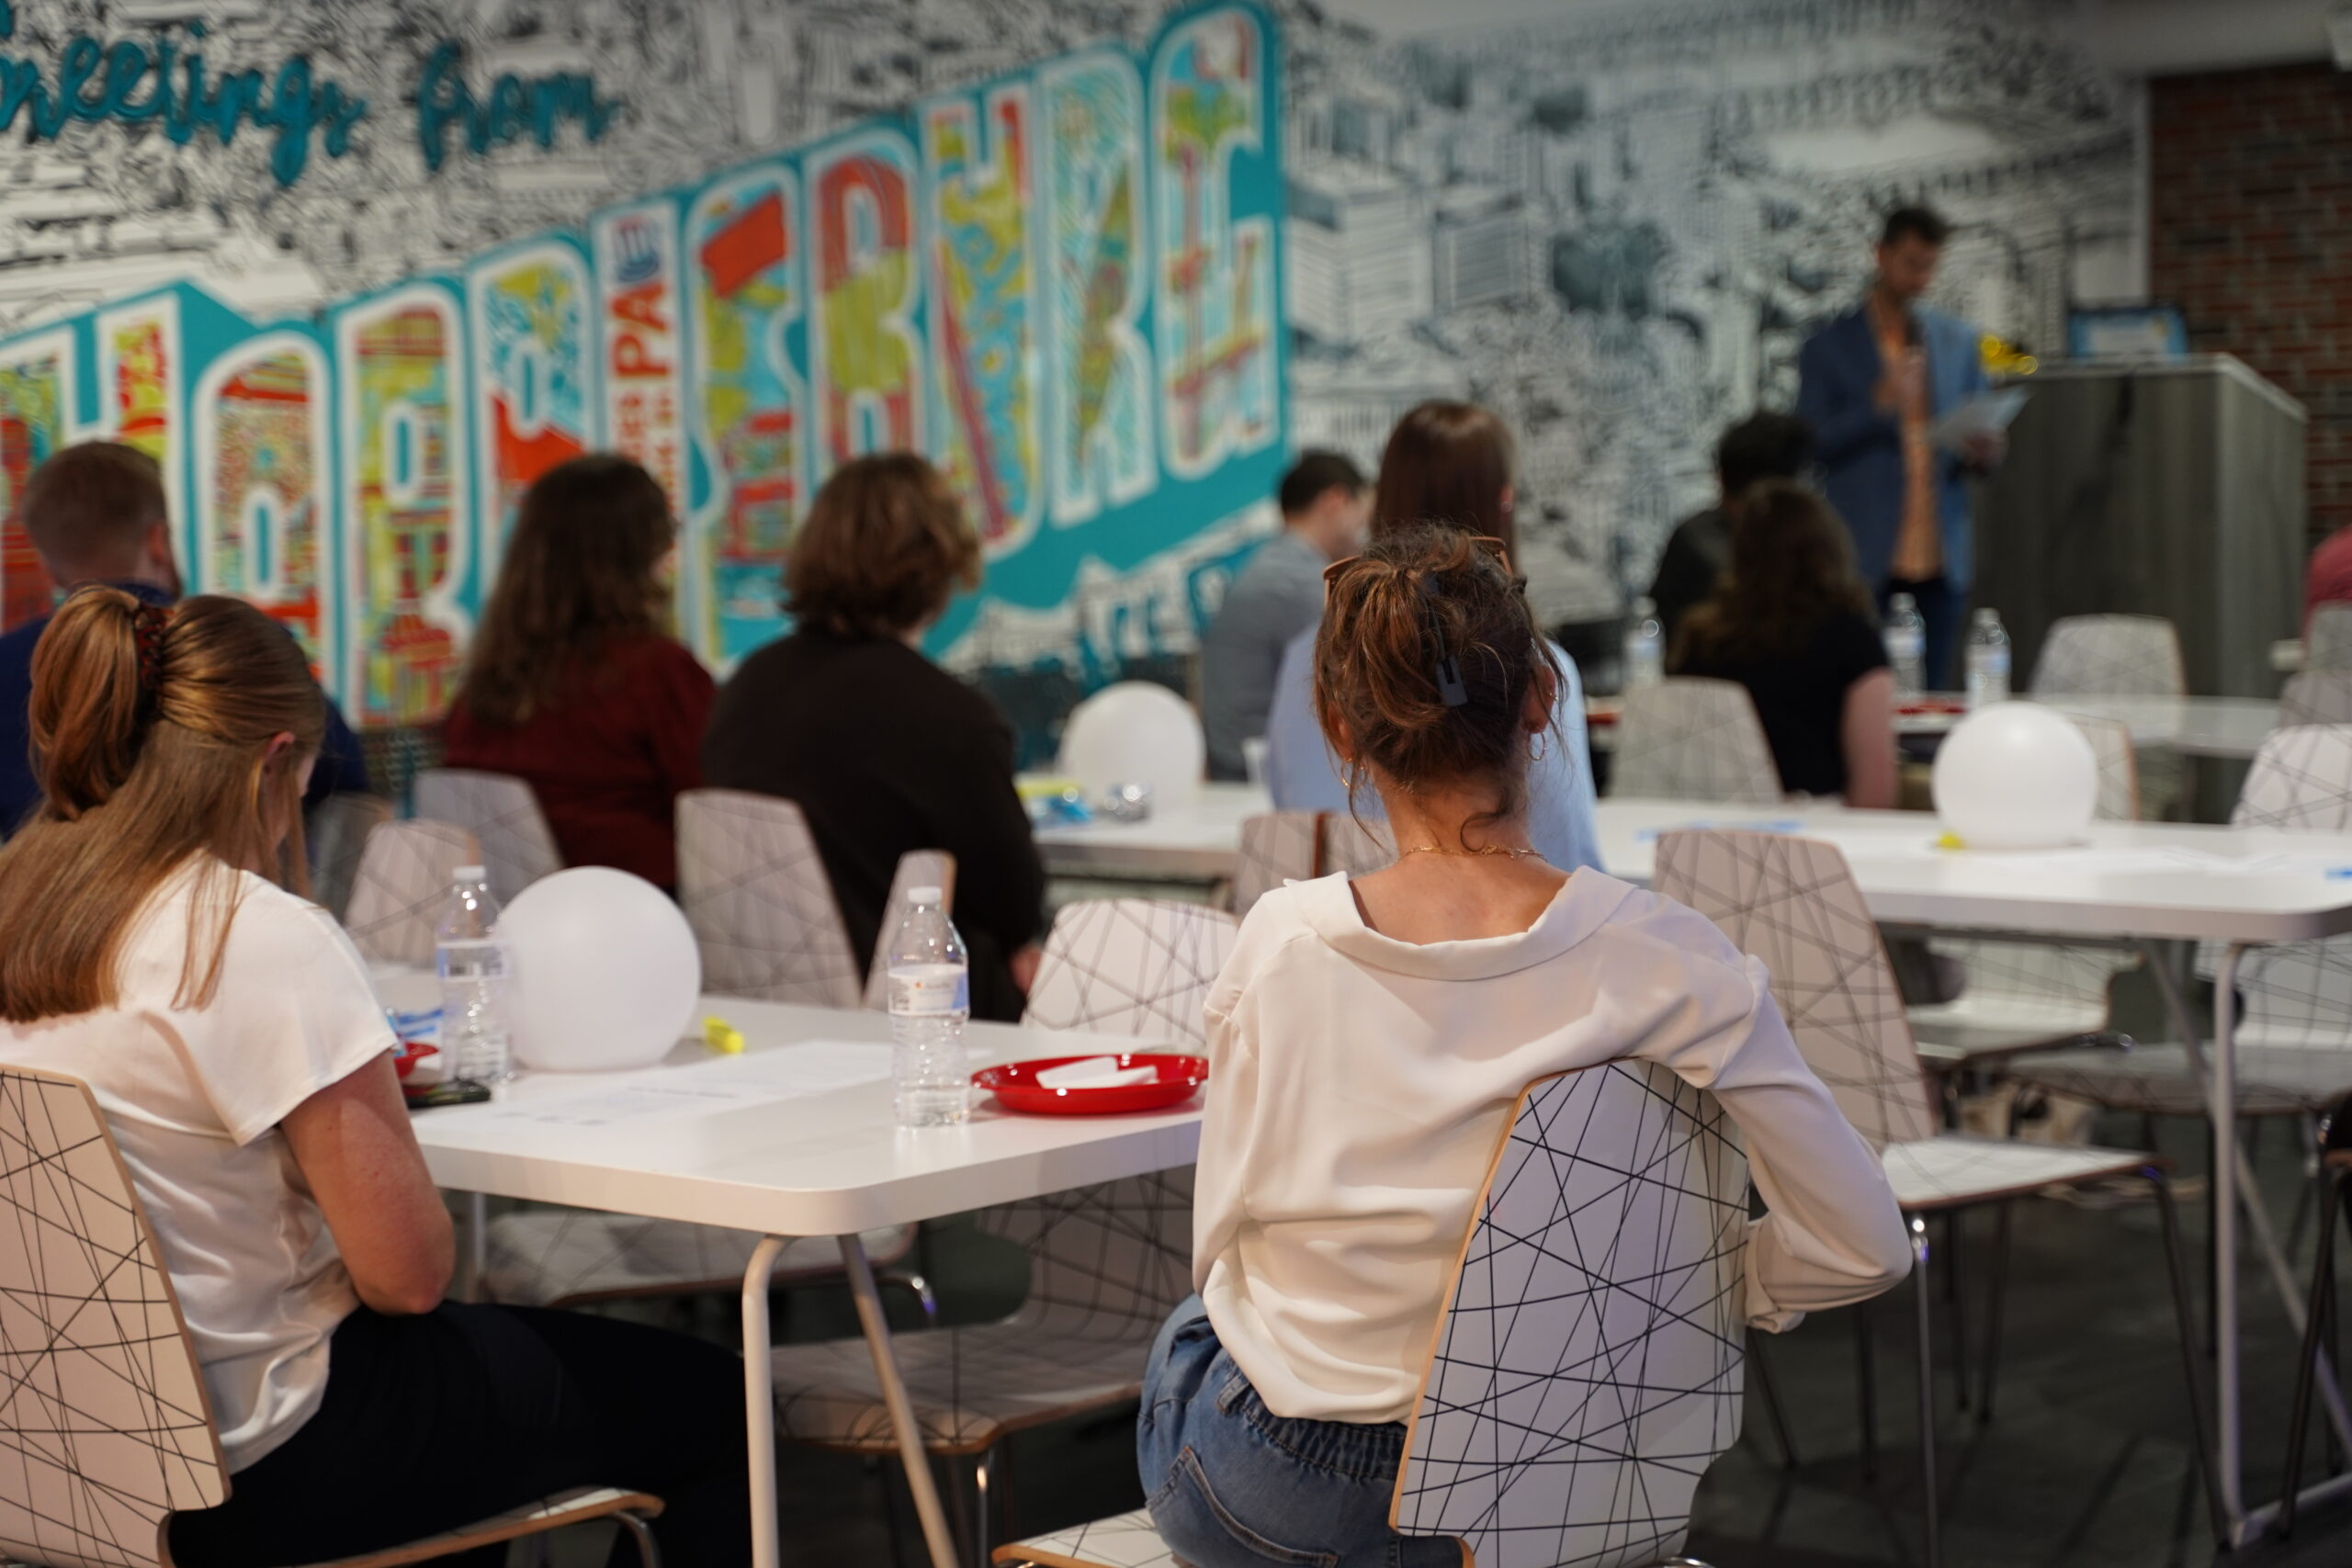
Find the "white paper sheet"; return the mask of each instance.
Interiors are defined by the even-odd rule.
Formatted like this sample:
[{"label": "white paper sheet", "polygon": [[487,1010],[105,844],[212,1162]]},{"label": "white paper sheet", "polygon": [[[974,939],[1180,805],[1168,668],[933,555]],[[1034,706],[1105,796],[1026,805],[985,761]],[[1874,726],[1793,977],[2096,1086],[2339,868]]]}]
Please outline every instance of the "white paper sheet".
[{"label": "white paper sheet", "polygon": [[587,1127],[757,1106],[827,1093],[888,1079],[891,1075],[890,1045],[863,1042],[813,1042],[786,1049],[672,1069],[619,1088],[529,1097],[503,1102],[485,1111],[483,1119],[539,1125]]},{"label": "white paper sheet", "polygon": [[1973,437],[2004,434],[2030,396],[2025,387],[2005,387],[1983,392],[1949,411],[1931,426],[1931,437],[1938,446],[1953,450],[1961,449]]}]

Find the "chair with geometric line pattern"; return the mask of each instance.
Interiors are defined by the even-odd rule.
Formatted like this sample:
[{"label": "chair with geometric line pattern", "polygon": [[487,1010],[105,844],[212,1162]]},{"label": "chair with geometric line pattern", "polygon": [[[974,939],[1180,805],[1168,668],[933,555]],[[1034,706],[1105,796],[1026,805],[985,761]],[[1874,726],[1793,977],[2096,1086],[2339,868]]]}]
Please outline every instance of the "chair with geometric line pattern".
[{"label": "chair with geometric line pattern", "polygon": [[1034,1027],[1126,1034],[1170,1043],[1178,1049],[1195,1050],[1206,1036],[1202,1009],[1207,987],[1231,951],[1237,928],[1232,917],[1204,906],[1167,900],[1119,898],[1069,904],[1057,915],[1029,997],[1024,1021]]},{"label": "chair with geometric line pattern", "polygon": [[311,897],[340,920],[345,916],[368,836],[376,827],[396,819],[392,802],[377,795],[353,792],[337,792],[327,796],[305,814],[305,832],[311,863]]},{"label": "chair with geometric line pattern", "polygon": [[2281,694],[2278,721],[2281,728],[2352,723],[2352,669],[2302,671],[2288,681]]},{"label": "chair with geometric line pattern", "polygon": [[700,789],[681,793],[676,807],[680,904],[697,937],[707,989],[711,993],[840,1009],[858,1008],[865,983],[824,865],[800,807],[787,799],[748,792]]},{"label": "chair with geometric line pattern", "polygon": [[2352,604],[2332,600],[2315,606],[2307,618],[2301,669],[2307,671],[2352,670]]},{"label": "chair with geometric line pattern", "polygon": [[[2241,1010],[2235,1032],[2239,1114],[2245,1116],[2315,1116],[2352,1090],[2352,936],[2253,948],[2237,974]],[[2352,725],[2281,728],[2267,737],[2251,767],[2232,818],[2233,829],[2340,833],[2352,830]],[[2185,1042],[2136,1044],[2130,1050],[2075,1049],[2017,1057],[2005,1069],[2018,1082],[2124,1112],[2199,1118],[2207,1113],[2202,1055]],[[2211,979],[2219,954],[2210,948],[2199,953],[2199,970]]]},{"label": "chair with geometric line pattern", "polygon": [[[2175,624],[2162,617],[2123,615],[2091,615],[2061,618],[2050,626],[2031,675],[2030,693],[2044,702],[2069,696],[2183,696],[2187,691],[2185,665]],[[2155,747],[2139,758],[2140,787],[2144,813],[2152,819],[2165,819],[2180,798],[2187,782],[2187,761],[2176,750]]]},{"label": "chair with geometric line pattern", "polygon": [[1243,820],[1239,859],[1231,889],[1235,916],[1245,918],[1260,897],[1291,881],[1305,881],[1338,872],[1359,877],[1395,863],[1393,838],[1384,820],[1357,821],[1347,812],[1289,811],[1262,814]]},{"label": "chair with geometric line pattern", "polygon": [[1681,799],[1763,806],[1781,804],[1787,796],[1748,690],[1735,682],[1675,676],[1626,691],[1612,761],[1612,796]]},{"label": "chair with geometric line pattern", "polygon": [[[1445,1308],[1408,1428],[1389,1522],[1401,1534],[1452,1537],[1483,1568],[1636,1568],[1678,1560],[1696,1485],[1713,1461],[1737,1438],[1742,1417],[1747,1163],[1728,1118],[1715,1100],[1659,1066],[1622,1059],[1537,1080],[1517,1098],[1447,1292]],[[1053,1568],[1170,1568],[1175,1561],[1143,1512],[1000,1549],[996,1562]]]},{"label": "chair with geometric line pattern", "polygon": [[[160,1568],[171,1561],[165,1538],[175,1511],[217,1507],[232,1492],[197,1358],[153,1235],[95,1097],[85,1084],[68,1076],[0,1068],[0,1195],[19,1223],[0,1227],[0,1298],[11,1310],[0,1433],[11,1458],[0,1470],[0,1553],[49,1568]],[[608,1517],[630,1529],[649,1567],[658,1562],[645,1521],[662,1511],[659,1498],[605,1488],[579,1488],[434,1538],[319,1568],[387,1568]]]},{"label": "chair with geometric line pattern", "polygon": [[343,919],[347,932],[364,955],[381,962],[424,968],[435,961],[435,927],[458,866],[481,863],[481,849],[471,832],[447,823],[420,819],[379,823],[369,833],[360,857]]},{"label": "chair with geometric line pattern", "polygon": [[[1995,1204],[2001,1210],[1994,1278],[2005,1280],[2009,1203],[2054,1187],[2079,1187],[2123,1177],[2144,1179],[2158,1196],[2196,1438],[2202,1455],[2205,1432],[2194,1327],[2170,1190],[2156,1156],[2139,1151],[2025,1143],[1943,1131],[1880,934],[1840,852],[1829,843],[1774,833],[1688,830],[1665,833],[1657,840],[1653,888],[1707,915],[1739,948],[1765,964],[1775,999],[1804,1058],[1858,1131],[1876,1150],[1913,1233],[1922,1448],[1929,1568],[1939,1561],[1939,1492],[1929,1325],[1929,1257],[1923,1217]],[[1996,1288],[1978,1417],[1991,1418],[2000,1316]],[[1954,1345],[1965,1347],[1965,1325],[1955,1324]]]},{"label": "chair with geometric line pattern", "polygon": [[[1938,937],[1928,943],[1932,953],[1959,963],[1966,976],[1965,989],[1951,1001],[1913,1005],[1907,1012],[1922,1056],[1938,1071],[1951,1071],[2022,1052],[2078,1042],[2105,1032],[2111,1022],[2111,988],[2116,976],[2139,967],[2140,958],[2132,950],[2091,945]],[[2094,816],[2100,820],[2132,820],[2137,816],[2136,768],[2128,727],[2113,719],[2066,715],[2091,741],[2100,772]]]},{"label": "chair with geometric line pattern", "polygon": [[[1138,1394],[1145,1355],[1167,1314],[1191,1292],[1192,1170],[1186,1168],[985,1209],[973,1215],[979,1231],[1023,1247],[1031,1260],[1030,1290],[1022,1306],[1005,1321],[900,1337],[895,1350],[918,1425],[932,1453],[966,1461],[982,1539],[986,1539],[997,1447],[1012,1432],[1130,1402]],[[1025,1022],[1034,1027],[1136,1036],[1139,1049],[1197,1050],[1204,1038],[1204,998],[1231,949],[1237,927],[1232,916],[1200,906],[1134,899],[1065,907],[1049,934]],[[773,1352],[779,1437],[836,1450],[896,1456],[894,1433],[863,1340],[785,1346]]]},{"label": "chair with geometric line pattern", "polygon": [[473,832],[480,840],[492,892],[503,908],[533,883],[565,867],[546,818],[528,783],[510,775],[474,770],[438,768],[421,771],[414,780],[415,816],[451,823]]}]

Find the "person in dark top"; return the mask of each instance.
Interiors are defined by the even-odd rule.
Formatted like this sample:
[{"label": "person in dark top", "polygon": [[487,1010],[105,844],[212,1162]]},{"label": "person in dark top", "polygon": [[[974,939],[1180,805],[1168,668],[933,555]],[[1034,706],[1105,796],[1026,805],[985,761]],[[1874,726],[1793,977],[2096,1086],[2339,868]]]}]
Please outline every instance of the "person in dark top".
[{"label": "person in dark top", "polygon": [[1733,533],[1731,564],[1712,598],[1690,613],[1668,661],[1671,673],[1733,680],[1748,688],[1787,791],[1843,798],[1849,807],[1886,808],[1895,804],[1896,774],[1892,728],[1893,677],[1871,610],[1871,596],[1856,570],[1849,534],[1822,497],[1786,480],[1766,480],[1750,489]]},{"label": "person in dark top", "polygon": [[601,453],[571,459],[547,471],[528,488],[446,728],[447,765],[511,774],[531,784],[567,864],[618,867],[672,891],[677,883],[674,819],[676,795],[701,784],[700,743],[715,692],[715,682],[689,650],[664,633],[665,575],[676,532],[665,492],[643,468],[624,457]]},{"label": "person in dark top", "polygon": [[1710,597],[1731,558],[1731,534],[1749,488],[1764,479],[1799,479],[1812,461],[1813,441],[1810,426],[1792,415],[1768,412],[1756,413],[1728,428],[1714,450],[1720,496],[1717,503],[1683,520],[1672,532],[1661,555],[1650,593],[1669,649],[1685,615]]},{"label": "person in dark top", "polygon": [[920,651],[921,634],[944,611],[953,591],[978,584],[979,544],[942,474],[918,456],[897,453],[861,457],[840,468],[818,493],[794,540],[785,574],[795,631],[749,657],[720,691],[704,747],[704,770],[710,785],[788,797],[805,812],[862,969],[870,964],[898,860],[914,849],[946,850],[957,862],[952,917],[970,949],[972,1013],[980,1019],[1017,1021],[1035,972],[1043,921],[1045,874],[1014,783],[1012,730],[988,698],[940,670]]},{"label": "person in dark top", "polygon": [[[61,590],[96,582],[119,588],[154,606],[170,606],[180,601],[185,588],[175,553],[162,471],[152,457],[124,443],[94,440],[63,448],[40,464],[28,479],[18,513],[46,572]],[[43,801],[32,755],[28,716],[33,651],[52,617],[44,615],[0,635],[0,835],[13,833]],[[331,701],[326,704],[326,729],[304,801],[306,811],[336,792],[366,793],[369,787],[365,756],[347,723]]]}]

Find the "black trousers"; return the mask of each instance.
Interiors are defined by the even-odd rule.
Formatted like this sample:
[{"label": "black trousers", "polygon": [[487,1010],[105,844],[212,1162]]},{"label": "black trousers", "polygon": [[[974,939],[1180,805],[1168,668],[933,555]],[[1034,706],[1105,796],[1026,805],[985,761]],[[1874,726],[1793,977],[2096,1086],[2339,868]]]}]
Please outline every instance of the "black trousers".
[{"label": "black trousers", "polygon": [[[170,1525],[171,1556],[183,1568],[272,1568],[379,1551],[481,1519],[568,1487],[599,1485],[651,1492],[667,1505],[653,1527],[668,1568],[740,1568],[751,1559],[741,1360],[718,1346],[650,1327],[568,1312],[451,1303],[421,1317],[388,1317],[362,1308],[339,1325],[331,1343],[330,1374],[322,1405],[288,1442],[232,1478],[232,1496],[220,1507],[175,1515]],[[463,1558],[469,1564],[503,1564],[503,1545]],[[636,1561],[625,1532],[611,1556],[616,1565]]]}]

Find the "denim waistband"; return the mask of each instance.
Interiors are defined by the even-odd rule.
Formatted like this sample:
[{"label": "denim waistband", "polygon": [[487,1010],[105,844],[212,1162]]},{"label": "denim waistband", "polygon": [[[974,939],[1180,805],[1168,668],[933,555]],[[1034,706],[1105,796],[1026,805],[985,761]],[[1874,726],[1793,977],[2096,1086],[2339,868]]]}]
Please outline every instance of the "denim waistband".
[{"label": "denim waistband", "polygon": [[1385,1483],[1393,1479],[1400,1463],[1406,1435],[1404,1424],[1392,1422],[1368,1424],[1281,1416],[1269,1410],[1248,1376],[1237,1367],[1216,1391],[1216,1404],[1221,1413],[1242,1419],[1268,1441],[1280,1448],[1300,1462],[1354,1479]]}]

